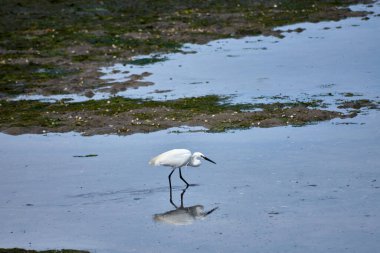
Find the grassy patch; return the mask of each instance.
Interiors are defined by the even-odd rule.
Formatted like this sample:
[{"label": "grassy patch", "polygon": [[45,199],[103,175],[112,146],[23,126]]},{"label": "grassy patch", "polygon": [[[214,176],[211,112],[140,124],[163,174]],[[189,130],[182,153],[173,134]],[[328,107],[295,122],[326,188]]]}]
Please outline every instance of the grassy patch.
[{"label": "grassy patch", "polygon": [[348,109],[349,108],[356,109],[360,109],[364,107],[370,109],[377,109],[379,108],[379,104],[374,101],[367,99],[361,99],[359,100],[345,101],[341,102],[338,108]]},{"label": "grassy patch", "polygon": [[[183,125],[198,126],[204,126],[214,133],[231,129],[246,129],[254,126],[267,127],[291,124],[300,125],[316,121],[325,120],[340,116],[340,113],[308,108],[319,103],[315,101],[305,102],[294,102],[266,104],[231,104],[229,98],[210,95],[202,97],[185,98],[167,101],[158,101],[117,97],[106,100],[93,100],[75,103],[68,103],[61,101],[54,103],[35,101],[0,101],[0,130],[7,132],[23,133],[30,132],[66,132],[70,131],[87,132],[94,134],[108,133],[127,134],[138,132],[149,132]],[[252,111],[258,108],[262,109],[259,111]]]},{"label": "grassy patch", "polygon": [[0,65],[0,93],[17,94],[22,93],[26,91],[32,87],[38,87],[42,82],[50,79],[54,79],[58,78],[78,72],[77,70],[68,69],[45,64],[26,63],[28,64],[6,64]]},{"label": "grassy patch", "polygon": [[[100,66],[114,62],[123,62],[133,56],[165,51],[175,52],[185,42],[204,43],[214,39],[262,34],[269,35],[273,27],[292,23],[308,21],[334,20],[360,14],[354,14],[345,8],[336,8],[363,1],[356,0],[319,1],[305,0],[263,1],[201,1],[197,0],[185,1],[172,0],[162,1],[134,0],[95,1],[75,0],[62,1],[58,0],[17,0],[2,0],[0,11],[0,59],[2,72],[6,72],[6,76],[2,75],[0,92],[6,95],[29,93],[40,93],[55,88],[44,86],[48,81],[50,85],[61,85],[57,80],[64,78],[67,89],[54,89],[72,93],[83,92],[86,88],[70,81],[84,79],[94,87],[102,84],[97,78],[97,70]],[[34,72],[31,66],[20,66],[20,60],[24,60],[50,66],[46,72]],[[156,63],[159,59],[141,59],[134,63],[141,65]],[[30,79],[21,68],[29,68]],[[67,72],[67,66],[81,71]],[[28,84],[27,88],[19,87]]]}]

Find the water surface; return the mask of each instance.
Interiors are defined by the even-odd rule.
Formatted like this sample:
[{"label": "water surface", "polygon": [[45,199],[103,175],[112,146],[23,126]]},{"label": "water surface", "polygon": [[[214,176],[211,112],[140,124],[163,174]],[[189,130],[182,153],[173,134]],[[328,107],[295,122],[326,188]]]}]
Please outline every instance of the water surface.
[{"label": "water surface", "polygon": [[[346,121],[340,120],[302,127],[282,127],[231,132],[222,134],[190,133],[175,134],[165,131],[148,134],[138,134],[126,137],[110,136],[83,137],[72,133],[59,135],[28,135],[16,136],[0,135],[0,158],[2,162],[0,184],[0,247],[20,247],[37,249],[56,248],[71,248],[88,249],[94,252],[177,252],[211,251],[257,252],[375,252],[379,246],[380,221],[378,215],[380,211],[380,147],[379,112],[375,112]],[[203,205],[205,212],[218,207],[214,212],[202,219],[197,219],[186,225],[172,225],[152,220],[154,216],[174,209],[169,200],[168,176],[170,169],[148,166],[148,160],[159,152],[178,147],[201,151],[217,162],[217,166],[206,162],[199,168],[184,169],[183,175],[190,183],[199,184],[188,189],[184,196],[184,206]],[[174,188],[173,201],[179,206],[183,183],[176,173],[172,176]],[[96,158],[75,158],[73,155],[98,154]]]}]

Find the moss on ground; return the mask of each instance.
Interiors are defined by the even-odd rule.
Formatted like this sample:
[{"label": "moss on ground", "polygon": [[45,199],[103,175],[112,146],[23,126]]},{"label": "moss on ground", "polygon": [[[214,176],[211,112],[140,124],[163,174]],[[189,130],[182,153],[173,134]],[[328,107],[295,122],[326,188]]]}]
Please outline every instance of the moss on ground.
[{"label": "moss on ground", "polygon": [[360,100],[355,100],[345,101],[341,102],[338,108],[343,109],[359,109],[363,108],[374,109],[379,109],[379,103],[372,100],[366,99],[358,99]]},{"label": "moss on ground", "polygon": [[204,126],[212,132],[218,132],[233,129],[243,129],[253,127],[266,127],[286,125],[301,125],[316,121],[326,120],[337,117],[342,117],[341,113],[311,108],[317,106],[318,101],[277,103],[269,104],[231,104],[228,97],[211,96],[187,98],[167,101],[158,101],[117,97],[106,100],[93,100],[75,103],[67,103],[63,101],[52,103],[37,101],[0,101],[0,131],[12,134],[77,131],[87,135],[112,133],[117,134],[130,134],[140,132],[150,132],[184,125],[195,126]]},{"label": "moss on ground", "polygon": [[126,61],[125,64],[128,64],[142,66],[152,64],[159,62],[162,62],[167,60],[169,59],[165,57],[161,57],[153,56],[155,57],[147,58],[141,58],[133,60]]},{"label": "moss on ground", "polygon": [[[203,43],[215,39],[260,34],[280,36],[279,32],[271,31],[276,26],[306,21],[335,20],[351,16],[365,15],[362,13],[352,12],[344,7],[350,4],[369,1],[359,0],[325,0],[321,1],[303,0],[264,1],[260,0],[244,1],[204,1],[196,0],[186,1],[172,0],[158,1],[136,0],[127,1],[119,0],[110,1],[82,0],[61,1],[57,0],[17,0],[2,0],[0,11],[0,72],[4,73],[0,81],[0,96],[7,96],[19,94],[62,93],[76,93],[84,91],[85,87],[77,84],[85,79],[93,88],[102,84],[97,71],[100,66],[118,62],[126,62],[133,56],[161,51],[177,51],[182,44],[188,42]],[[45,73],[35,72],[37,64],[52,71]]]},{"label": "moss on ground", "polygon": [[47,80],[58,78],[76,73],[78,73],[78,70],[71,69],[67,69],[60,68],[54,65],[42,64],[29,63],[27,64],[6,64],[0,65],[0,93],[17,94],[21,93],[25,93],[33,87],[42,87],[37,84]]}]

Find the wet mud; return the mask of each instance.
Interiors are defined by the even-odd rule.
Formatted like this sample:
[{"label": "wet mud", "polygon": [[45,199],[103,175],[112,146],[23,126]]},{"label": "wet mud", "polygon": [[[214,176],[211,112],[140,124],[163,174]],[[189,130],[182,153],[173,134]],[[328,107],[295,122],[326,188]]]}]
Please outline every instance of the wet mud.
[{"label": "wet mud", "polygon": [[[195,1],[170,1],[165,3],[140,1],[114,1],[110,2],[96,1],[15,1],[7,0],[2,2],[0,14],[0,97],[4,98],[22,94],[39,94],[43,95],[66,94],[82,94],[91,97],[93,90],[107,86],[100,78],[99,68],[116,63],[133,64],[143,64],[155,62],[160,59],[132,60],[133,56],[158,52],[177,52],[183,43],[203,43],[222,38],[237,38],[251,35],[268,35],[283,37],[283,31],[272,29],[277,26],[309,21],[338,20],[350,17],[366,16],[367,12],[361,11],[352,11],[346,6],[356,3],[367,3],[371,1],[357,0],[323,1],[262,1],[251,1],[238,3],[227,1],[213,1],[209,2]],[[132,81],[128,83],[123,83],[105,91],[115,93],[126,89],[151,84]]]},{"label": "wet mud", "polygon": [[84,135],[109,134],[129,135],[136,133],[146,133],[174,127],[187,126],[200,126],[206,128],[210,132],[222,132],[233,129],[245,129],[253,127],[271,127],[291,125],[300,126],[310,123],[338,118],[353,117],[349,114],[318,108],[323,104],[318,100],[307,102],[279,102],[267,104],[230,104],[228,97],[210,96],[201,97],[187,98],[168,101],[157,101],[137,99],[130,99],[118,97],[107,100],[67,103],[63,101],[53,103],[34,101],[10,101],[2,102],[0,108],[0,131],[14,135],[29,133],[45,134],[51,132],[61,133],[75,131]]}]

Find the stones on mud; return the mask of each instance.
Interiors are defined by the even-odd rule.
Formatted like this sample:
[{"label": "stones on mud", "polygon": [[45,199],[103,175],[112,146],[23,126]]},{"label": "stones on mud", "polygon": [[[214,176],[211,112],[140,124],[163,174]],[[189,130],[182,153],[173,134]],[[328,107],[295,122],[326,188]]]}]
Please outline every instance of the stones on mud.
[{"label": "stones on mud", "polygon": [[24,133],[64,132],[75,131],[87,136],[97,134],[113,134],[127,135],[141,132],[146,133],[173,127],[188,126],[204,127],[210,132],[222,132],[234,129],[247,129],[252,127],[301,126],[315,122],[339,118],[356,117],[357,111],[346,114],[340,112],[318,109],[323,105],[323,101],[319,100],[286,102],[282,103],[278,102],[267,104],[260,103],[254,104],[230,104],[227,97],[211,96],[187,98],[174,100],[160,101],[115,97],[105,100],[91,100],[86,102],[66,103],[62,101],[51,103],[32,101],[12,101],[2,102],[0,118],[0,130],[9,134],[17,135]]},{"label": "stones on mud", "polygon": [[89,98],[91,98],[96,94],[91,90],[86,90],[84,93],[85,96]]},{"label": "stones on mud", "polygon": [[[11,65],[17,68],[20,62],[33,62],[43,65],[49,64],[49,69],[71,69],[76,70],[65,73],[52,72],[48,73],[31,73],[38,76],[37,80],[25,80],[27,88],[20,88],[19,78],[15,70],[8,71],[11,82],[5,81],[6,89],[0,91],[1,96],[10,97],[16,94],[71,94],[86,93],[87,89],[97,89],[105,86],[99,78],[98,68],[108,64],[119,63],[145,65],[167,60],[159,54],[146,58],[133,58],[133,56],[158,52],[172,52],[195,53],[183,51],[180,47],[184,43],[206,43],[215,39],[258,35],[284,37],[280,31],[274,31],[273,27],[300,22],[330,20],[337,20],[349,17],[364,17],[369,13],[361,11],[352,11],[345,6],[361,1],[339,1],[327,4],[322,1],[315,1],[311,3],[294,3],[290,4],[286,2],[268,5],[257,1],[241,3],[238,9],[232,2],[223,1],[215,6],[206,1],[196,2],[197,8],[193,8],[194,1],[171,5],[163,8],[161,4],[152,2],[150,7],[136,5],[135,15],[124,15],[125,1],[94,3],[93,11],[89,11],[85,2],[78,2],[63,8],[71,11],[61,12],[64,4],[61,0],[51,5],[46,5],[45,1],[34,1],[20,9],[19,1],[11,1],[3,7],[0,21],[7,25],[1,38],[0,63]],[[116,93],[124,88],[119,86],[102,91]],[[82,16],[96,13],[91,22]],[[303,32],[302,27],[287,32]],[[39,20],[44,16],[49,16],[49,20]],[[30,22],[23,22],[25,14]],[[86,79],[86,84],[80,81]],[[61,27],[60,29],[50,27]]]}]

